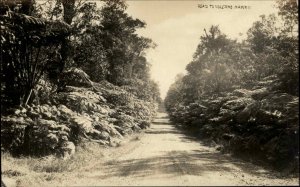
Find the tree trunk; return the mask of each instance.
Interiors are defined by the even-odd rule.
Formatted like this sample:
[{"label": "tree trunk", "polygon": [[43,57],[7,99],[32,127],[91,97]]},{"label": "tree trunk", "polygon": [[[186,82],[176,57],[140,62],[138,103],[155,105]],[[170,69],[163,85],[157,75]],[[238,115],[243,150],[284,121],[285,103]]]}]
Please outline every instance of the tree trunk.
[{"label": "tree trunk", "polygon": [[34,0],[22,0],[21,3],[22,6],[21,7],[20,12],[27,15],[31,15],[33,10],[33,8]]},{"label": "tree trunk", "polygon": [[62,0],[62,3],[64,11],[64,21],[68,24],[70,25],[72,22],[72,20],[75,15],[75,0]]},{"label": "tree trunk", "polygon": [[[65,22],[70,25],[71,25],[73,19],[75,15],[75,0],[63,0],[60,2],[62,2],[64,13],[63,17],[64,21]],[[60,52],[61,57],[61,61],[60,72],[62,72],[65,68],[68,61],[70,61],[71,55],[70,56],[71,51],[70,46],[70,42],[68,38],[64,38],[62,41]]]}]

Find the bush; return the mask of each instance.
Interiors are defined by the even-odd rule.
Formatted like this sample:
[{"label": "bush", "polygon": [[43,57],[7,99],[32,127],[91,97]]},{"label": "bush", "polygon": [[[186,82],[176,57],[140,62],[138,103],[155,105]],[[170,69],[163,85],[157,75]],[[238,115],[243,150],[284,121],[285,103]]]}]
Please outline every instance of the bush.
[{"label": "bush", "polygon": [[1,123],[2,127],[1,135],[2,149],[10,151],[16,155],[25,154],[40,156],[54,154],[65,157],[68,157],[75,152],[75,146],[84,140],[93,141],[103,145],[110,145],[113,140],[121,138],[125,135],[130,134],[134,131],[139,131],[150,126],[150,121],[155,114],[156,106],[155,104],[138,99],[133,95],[125,91],[118,87],[108,84],[99,88],[99,84],[95,83],[96,87],[92,88],[85,88],[66,85],[65,91],[53,95],[49,99],[48,104],[32,105],[25,108],[13,109],[14,113],[4,117]]}]

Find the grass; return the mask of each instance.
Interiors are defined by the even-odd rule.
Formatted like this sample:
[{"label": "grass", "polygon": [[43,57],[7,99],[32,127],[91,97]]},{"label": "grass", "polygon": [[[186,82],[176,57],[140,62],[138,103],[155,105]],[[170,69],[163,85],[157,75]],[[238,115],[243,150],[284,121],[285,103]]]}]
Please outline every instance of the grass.
[{"label": "grass", "polygon": [[[2,177],[7,186],[20,186],[24,187],[39,186],[61,186],[63,179],[72,177],[81,178],[81,172],[89,171],[95,164],[103,161],[104,163],[106,157],[107,159],[111,153],[107,147],[94,142],[84,142],[77,146],[76,147],[76,153],[67,160],[53,156],[49,156],[40,158],[30,157],[29,156],[23,157],[14,157],[10,154],[6,152],[1,154],[1,169]],[[126,143],[131,141],[135,141],[139,140],[139,136],[135,133],[119,141],[117,141],[114,147],[119,147]]]},{"label": "grass", "polygon": [[[76,153],[72,155],[70,159],[66,160],[52,156],[45,157],[41,158],[27,157],[18,157],[18,158],[11,156],[11,154],[5,152],[1,154],[2,177],[7,178],[12,181],[18,186],[44,186],[46,182],[48,185],[50,181],[54,181],[59,182],[61,177],[63,177],[62,173],[63,174],[71,172],[87,166],[100,160],[104,156],[105,148],[99,144],[95,143],[88,142],[76,147],[77,148]],[[9,184],[6,185],[9,186]]]}]

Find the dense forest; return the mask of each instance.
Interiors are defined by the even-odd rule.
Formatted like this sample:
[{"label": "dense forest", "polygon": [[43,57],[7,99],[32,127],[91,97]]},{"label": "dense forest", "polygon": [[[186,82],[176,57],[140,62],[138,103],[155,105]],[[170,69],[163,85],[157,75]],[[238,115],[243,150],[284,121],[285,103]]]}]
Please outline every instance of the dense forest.
[{"label": "dense forest", "polygon": [[218,26],[213,25],[207,31],[205,28],[192,60],[186,67],[187,73],[178,75],[175,82],[170,87],[165,100],[165,105],[172,121],[187,129],[191,129],[196,132],[199,137],[208,139],[220,145],[219,150],[236,154],[248,158],[258,158],[269,163],[276,168],[285,171],[298,171],[299,161],[299,72],[298,23],[298,6],[296,1],[277,1],[278,15],[263,15],[249,28],[246,40],[239,42],[226,37]]},{"label": "dense forest", "polygon": [[66,158],[75,152],[75,146],[82,142],[90,141],[105,145],[114,145],[125,135],[148,127],[161,101],[158,85],[150,77],[150,65],[145,56],[147,50],[157,46],[151,39],[140,36],[136,33],[137,29],[146,28],[146,23],[127,14],[126,10],[127,6],[125,2],[120,0],[101,1],[98,5],[94,2],[71,0],[48,0],[44,1],[26,0],[2,0],[0,4],[1,42],[1,151],[8,151],[14,155],[30,155],[41,156],[53,154]]}]

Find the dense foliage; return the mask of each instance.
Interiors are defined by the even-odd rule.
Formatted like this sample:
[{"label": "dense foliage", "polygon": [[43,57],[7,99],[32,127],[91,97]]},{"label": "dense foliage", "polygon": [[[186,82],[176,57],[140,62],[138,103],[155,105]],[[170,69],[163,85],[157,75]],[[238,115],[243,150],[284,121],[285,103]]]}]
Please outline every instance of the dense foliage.
[{"label": "dense foliage", "polygon": [[[268,161],[278,168],[297,169],[299,161],[299,86],[298,31],[298,20],[297,5],[295,1],[278,1],[279,17],[272,15],[268,16],[262,15],[259,21],[255,21],[247,33],[247,40],[240,42],[230,39],[220,31],[219,26],[213,26],[201,36],[200,41],[192,61],[186,66],[187,74],[178,76],[175,82],[169,89],[165,102],[166,108],[172,120],[184,126],[197,130],[202,137],[210,138],[223,145],[223,150],[243,155],[259,157]],[[279,27],[277,25],[280,21],[284,25]]]},{"label": "dense foliage", "polygon": [[137,29],[144,28],[146,24],[141,20],[133,18],[126,13],[127,6],[124,1],[118,0],[102,1],[100,9],[95,2],[71,0],[61,0],[38,2],[31,0],[25,0],[7,1],[0,1],[1,45],[1,110],[2,114],[1,131],[1,148],[16,154],[46,155],[54,153],[67,155],[73,153],[76,145],[84,140],[94,141],[107,145],[114,144],[113,138],[120,138],[124,135],[148,127],[157,107],[161,101],[157,84],[150,79],[149,72],[149,64],[145,56],[146,50],[155,46],[151,39],[142,37],[136,34]]}]

